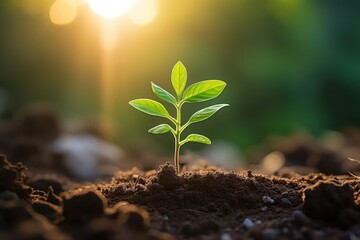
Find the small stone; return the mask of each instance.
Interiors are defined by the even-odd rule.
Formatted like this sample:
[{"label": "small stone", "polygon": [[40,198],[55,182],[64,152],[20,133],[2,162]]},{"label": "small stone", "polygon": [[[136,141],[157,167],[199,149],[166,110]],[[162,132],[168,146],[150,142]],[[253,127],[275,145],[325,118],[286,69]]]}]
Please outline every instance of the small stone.
[{"label": "small stone", "polygon": [[261,224],[263,222],[260,220],[256,220],[255,223],[257,225]]},{"label": "small stone", "polygon": [[264,206],[260,208],[262,212],[263,210],[263,212],[267,211],[268,207],[266,206]]},{"label": "small stone", "polygon": [[285,198],[281,198],[280,202],[282,207],[289,208],[293,206],[293,205],[289,199],[284,197]]},{"label": "small stone", "polygon": [[229,234],[225,233],[221,235],[220,239],[223,240],[232,240],[232,238]]},{"label": "small stone", "polygon": [[295,223],[296,224],[300,225],[300,226],[304,225],[308,225],[310,223],[310,219],[301,211],[299,210],[297,210],[293,212],[292,216],[293,220]]},{"label": "small stone", "polygon": [[266,204],[273,204],[274,202],[274,200],[270,197],[265,195],[265,196],[262,197],[263,202]]},{"label": "small stone", "polygon": [[278,239],[279,234],[279,230],[277,229],[271,228],[267,228],[263,231],[262,235],[262,239],[265,240],[274,240]]},{"label": "small stone", "polygon": [[245,218],[243,222],[243,226],[247,229],[249,229],[253,227],[254,225],[253,221],[249,218]]}]

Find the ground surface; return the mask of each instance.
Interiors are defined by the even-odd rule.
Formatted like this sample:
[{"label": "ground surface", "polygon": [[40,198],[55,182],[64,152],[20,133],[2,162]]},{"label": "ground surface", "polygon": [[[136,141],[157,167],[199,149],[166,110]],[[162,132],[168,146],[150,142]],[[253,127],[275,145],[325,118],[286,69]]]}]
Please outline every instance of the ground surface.
[{"label": "ground surface", "polygon": [[326,176],[321,174],[273,176],[269,177],[248,172],[227,172],[215,167],[204,167],[177,175],[170,164],[164,164],[156,171],[143,172],[137,169],[116,174],[111,181],[94,184],[78,184],[53,175],[33,175],[25,172],[22,164],[12,165],[6,161],[5,157],[0,157],[0,239],[219,239],[223,240],[244,239],[360,239],[360,179],[347,176]]}]

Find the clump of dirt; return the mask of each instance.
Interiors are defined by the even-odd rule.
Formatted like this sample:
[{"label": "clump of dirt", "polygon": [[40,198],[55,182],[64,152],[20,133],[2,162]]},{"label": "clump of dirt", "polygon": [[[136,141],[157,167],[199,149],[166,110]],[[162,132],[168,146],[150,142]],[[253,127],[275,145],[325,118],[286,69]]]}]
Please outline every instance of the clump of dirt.
[{"label": "clump of dirt", "polygon": [[158,171],[142,171],[138,169],[117,173],[110,182],[94,184],[71,184],[60,178],[51,180],[32,175],[27,181],[33,188],[24,183],[25,176],[16,166],[5,164],[6,168],[19,174],[2,176],[9,186],[18,186],[29,189],[25,194],[25,201],[18,198],[14,187],[4,187],[0,189],[0,237],[7,239],[43,238],[50,239],[165,239],[220,239],[224,240],[241,239],[354,239],[360,236],[360,180],[353,177],[343,176],[328,176],[321,174],[312,174],[304,176],[296,175],[287,178],[254,174],[250,171],[244,172],[227,171],[213,166],[207,166],[177,174],[171,164],[167,163],[160,166]]},{"label": "clump of dirt", "polygon": [[7,190],[13,191],[18,194],[21,198],[26,198],[27,194],[31,192],[30,188],[24,184],[25,177],[25,173],[24,172],[26,168],[22,163],[18,163],[14,165],[9,162],[4,155],[0,155],[0,192]]},{"label": "clump of dirt", "polygon": [[107,205],[107,201],[102,195],[102,194],[94,190],[79,190],[81,191],[68,192],[63,195],[63,213],[66,223],[81,223],[88,222],[92,220],[100,217],[104,215],[104,210]]},{"label": "clump of dirt", "polygon": [[305,189],[303,196],[303,200],[304,202],[302,210],[303,210],[305,214],[315,219],[319,219],[330,222],[334,222],[339,224],[345,227],[348,227],[360,221],[360,212],[355,211],[354,195],[354,191],[351,186],[347,183],[341,184],[335,182],[329,181],[319,181],[318,183]]}]

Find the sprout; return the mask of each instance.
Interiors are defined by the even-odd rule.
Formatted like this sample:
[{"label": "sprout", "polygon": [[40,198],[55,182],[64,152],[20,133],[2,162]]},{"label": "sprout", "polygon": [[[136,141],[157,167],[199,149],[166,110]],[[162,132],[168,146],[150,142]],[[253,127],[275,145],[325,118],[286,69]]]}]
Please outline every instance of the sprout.
[{"label": "sprout", "polygon": [[179,174],[180,169],[179,158],[180,150],[181,146],[188,142],[194,142],[206,144],[211,144],[210,139],[203,135],[197,134],[191,134],[181,141],[181,134],[190,124],[206,120],[222,108],[230,105],[227,104],[220,104],[209,106],[194,113],[185,124],[182,125],[181,116],[181,108],[186,103],[196,103],[210,100],[219,96],[227,84],[220,80],[206,80],[195,83],[186,88],[187,76],[187,72],[185,66],[180,61],[175,64],[172,71],[171,78],[172,85],[176,93],[176,97],[156,84],[152,83],[151,84],[152,89],[156,96],[165,101],[173,105],[176,109],[176,117],[172,117],[164,106],[159,102],[149,99],[138,99],[130,101],[129,104],[140,111],[155,116],[166,118],[174,124],[174,128],[167,124],[160,124],[148,130],[148,132],[155,134],[161,134],[169,132],[173,134],[175,140],[174,161],[176,170]]}]

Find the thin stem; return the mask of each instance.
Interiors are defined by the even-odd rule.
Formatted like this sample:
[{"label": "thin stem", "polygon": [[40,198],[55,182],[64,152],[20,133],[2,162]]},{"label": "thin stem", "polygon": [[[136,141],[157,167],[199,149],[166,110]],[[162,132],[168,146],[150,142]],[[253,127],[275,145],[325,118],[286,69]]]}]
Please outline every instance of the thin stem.
[{"label": "thin stem", "polygon": [[181,128],[181,108],[182,104],[178,104],[176,107],[177,112],[176,117],[176,123],[175,136],[174,134],[175,140],[174,159],[175,168],[177,173],[181,172],[180,171],[180,150],[181,144],[180,146]]}]

